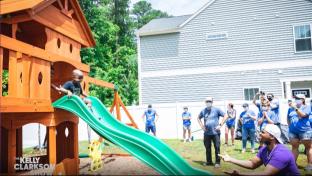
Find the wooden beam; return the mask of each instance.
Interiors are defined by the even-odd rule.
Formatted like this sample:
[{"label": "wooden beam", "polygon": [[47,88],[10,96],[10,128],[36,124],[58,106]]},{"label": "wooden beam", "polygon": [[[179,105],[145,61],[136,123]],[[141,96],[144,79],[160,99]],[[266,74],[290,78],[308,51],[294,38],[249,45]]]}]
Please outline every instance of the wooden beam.
[{"label": "wooden beam", "polygon": [[125,112],[132,124],[132,126],[138,129],[138,127],[134,120],[133,119],[131,115],[123,103],[120,97],[118,95],[119,102],[121,106]]},{"label": "wooden beam", "polygon": [[34,7],[36,8],[32,9],[33,12],[31,13],[35,14],[39,12],[52,4],[57,0],[48,0],[50,1],[46,1]]},{"label": "wooden beam", "polygon": [[114,87],[114,84],[100,80],[90,77],[86,77],[87,82],[88,82],[95,85],[107,88],[114,89],[115,85]]},{"label": "wooden beam", "polygon": [[118,120],[121,121],[121,115],[120,108],[120,104],[118,96],[119,96],[117,91],[115,91],[116,103],[116,115]]},{"label": "wooden beam", "polygon": [[114,108],[116,105],[116,101],[115,96],[114,94],[114,99],[111,107],[109,111],[111,112],[109,113],[113,113]]},{"label": "wooden beam", "polygon": [[63,9],[64,9],[63,5],[60,0],[57,0],[58,4],[62,10]]},{"label": "wooden beam", "polygon": [[0,105],[0,111],[4,113],[5,112],[53,112],[54,110],[51,104],[51,101],[49,100],[39,99],[19,98],[8,96],[4,97],[0,97],[1,104]]},{"label": "wooden beam", "polygon": [[[17,73],[17,61],[16,52],[14,51],[9,51],[9,75],[8,86],[9,84],[8,91],[8,96],[15,97],[16,97],[17,89],[17,82],[18,78]],[[3,43],[3,42],[0,38],[1,43]]]},{"label": "wooden beam", "polygon": [[12,38],[16,39],[16,33],[18,28],[18,24],[17,23],[13,23],[15,24],[12,24]]},{"label": "wooden beam", "polygon": [[17,15],[12,17],[6,18],[1,20],[2,23],[11,24],[24,22],[29,21],[33,20],[32,19],[28,14],[24,14],[20,15]]},{"label": "wooden beam", "polygon": [[14,166],[16,162],[16,129],[9,129],[8,132],[8,145],[7,143],[8,147],[8,173],[10,174],[14,174],[15,172]]},{"label": "wooden beam", "polygon": [[42,49],[17,40],[0,34],[0,46],[4,48],[6,48],[10,50],[17,51],[30,56],[33,56],[40,59],[52,62],[64,62],[68,63],[72,65],[76,68],[86,72],[89,72],[90,68],[89,66],[78,61],[56,54],[47,51]]},{"label": "wooden beam", "polygon": [[48,139],[48,149],[47,153],[49,162],[49,164],[56,164],[56,127],[54,126],[50,127],[47,127]]}]

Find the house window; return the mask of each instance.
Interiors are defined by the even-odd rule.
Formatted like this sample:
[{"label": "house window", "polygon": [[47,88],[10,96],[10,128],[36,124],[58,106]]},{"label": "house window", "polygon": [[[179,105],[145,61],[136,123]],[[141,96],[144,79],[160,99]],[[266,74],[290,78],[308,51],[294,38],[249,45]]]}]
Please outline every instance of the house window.
[{"label": "house window", "polygon": [[227,33],[209,33],[208,35],[207,33],[207,38],[205,39],[210,40],[217,40],[226,39],[228,37]]},{"label": "house window", "polygon": [[307,24],[308,25],[304,25],[294,26],[294,35],[295,51],[297,52],[308,51],[312,51],[311,44],[312,46],[311,37],[311,25]]},{"label": "house window", "polygon": [[257,92],[259,92],[259,88],[244,88],[244,100],[248,101],[253,100],[253,99]]}]

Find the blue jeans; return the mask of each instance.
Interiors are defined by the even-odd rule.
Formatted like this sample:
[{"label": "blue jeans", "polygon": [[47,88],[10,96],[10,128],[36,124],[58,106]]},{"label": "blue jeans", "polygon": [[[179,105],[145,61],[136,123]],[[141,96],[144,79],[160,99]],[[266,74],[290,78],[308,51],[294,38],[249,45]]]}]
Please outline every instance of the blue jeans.
[{"label": "blue jeans", "polygon": [[251,142],[251,148],[254,149],[255,135],[255,128],[248,128],[242,127],[242,137],[243,149],[246,149],[247,142],[247,138],[249,137]]}]

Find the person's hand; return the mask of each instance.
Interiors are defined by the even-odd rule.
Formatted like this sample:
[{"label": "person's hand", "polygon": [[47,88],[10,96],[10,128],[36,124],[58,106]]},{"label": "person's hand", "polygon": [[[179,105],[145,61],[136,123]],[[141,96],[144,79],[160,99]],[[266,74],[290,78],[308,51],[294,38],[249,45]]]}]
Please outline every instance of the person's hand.
[{"label": "person's hand", "polygon": [[70,98],[72,96],[72,92],[68,90],[67,92],[67,96]]},{"label": "person's hand", "polygon": [[232,176],[239,176],[240,175],[238,171],[236,170],[231,171],[233,172],[229,172],[225,171],[224,173]]},{"label": "person's hand", "polygon": [[220,156],[222,160],[224,160],[226,162],[230,162],[231,161],[231,157],[226,153],[224,155],[220,154],[217,155]]},{"label": "person's hand", "polygon": [[221,127],[220,123],[215,129],[215,130],[220,131]]},{"label": "person's hand", "polygon": [[292,106],[295,110],[297,107],[295,102],[293,102],[292,104],[291,102],[291,108]]}]

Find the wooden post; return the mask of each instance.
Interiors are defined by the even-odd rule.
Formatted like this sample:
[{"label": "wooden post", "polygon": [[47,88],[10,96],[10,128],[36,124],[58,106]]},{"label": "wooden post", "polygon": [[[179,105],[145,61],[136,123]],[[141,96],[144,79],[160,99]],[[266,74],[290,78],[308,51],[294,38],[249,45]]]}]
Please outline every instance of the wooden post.
[{"label": "wooden post", "polygon": [[54,126],[49,126],[51,127],[47,127],[48,139],[48,154],[47,152],[49,163],[52,164],[56,164],[56,127]]},{"label": "wooden post", "polygon": [[14,164],[15,166],[16,160],[16,129],[9,129],[8,132],[8,145],[7,143],[8,147],[8,173],[11,174],[15,173]]},{"label": "wooden post", "polygon": [[121,120],[120,106],[118,93],[119,92],[115,91],[115,98],[116,110],[117,118],[120,122]]},{"label": "wooden post", "polygon": [[74,157],[76,164],[75,166],[77,166],[76,171],[77,171],[76,174],[79,174],[79,152],[78,137],[78,124],[74,123],[73,126],[73,131],[74,135],[73,133],[74,143]]},{"label": "wooden post", "polygon": [[16,33],[18,28],[18,24],[17,23],[13,23],[12,26],[12,38],[16,39]]},{"label": "wooden post", "polygon": [[23,132],[22,134],[22,127],[21,127],[17,129],[16,130],[16,156],[18,157],[22,157],[23,155],[23,145],[22,140],[23,142],[22,138],[23,134],[22,136]]},{"label": "wooden post", "polygon": [[138,129],[138,128],[137,124],[136,124],[128,110],[127,110],[125,106],[121,100],[119,96],[118,97],[118,101],[123,109],[130,120],[132,124],[133,127]]},{"label": "wooden post", "polygon": [[17,56],[16,52],[12,51],[9,51],[9,78],[8,83],[9,87],[8,88],[8,96],[12,97],[16,97],[17,93],[17,82],[18,78],[17,73]]}]

